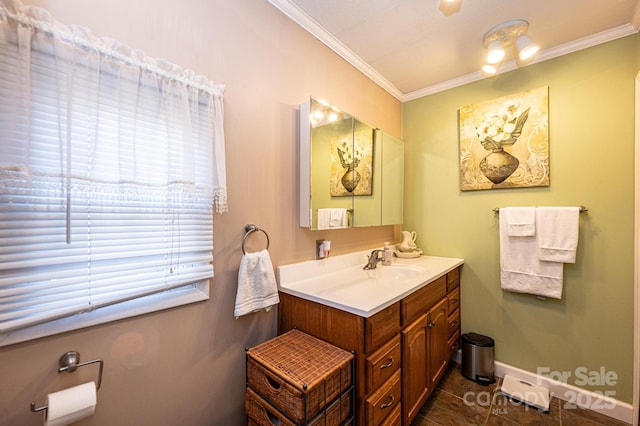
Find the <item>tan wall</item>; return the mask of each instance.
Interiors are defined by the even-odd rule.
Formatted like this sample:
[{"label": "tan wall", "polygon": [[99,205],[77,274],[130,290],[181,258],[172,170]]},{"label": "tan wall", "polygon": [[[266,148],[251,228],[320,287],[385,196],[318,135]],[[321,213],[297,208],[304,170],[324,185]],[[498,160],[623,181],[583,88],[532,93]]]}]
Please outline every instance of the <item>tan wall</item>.
[{"label": "tan wall", "polygon": [[[393,227],[311,232],[298,228],[296,107],[311,96],[322,98],[398,137],[401,130],[401,104],[264,0],[187,0],[179,2],[164,0],[115,1],[111,0],[31,0],[24,3],[46,8],[61,22],[89,27],[94,35],[114,37],[130,46],[203,74],[217,83],[225,84],[225,127],[227,139],[227,172],[230,213],[214,217],[214,275],[210,301],[95,327],[0,348],[0,425],[36,425],[42,422],[41,415],[29,412],[31,400],[43,405],[46,393],[95,378],[95,371],[88,366],[72,374],[56,374],[58,358],[68,350],[79,350],[84,361],[101,356],[106,363],[96,414],[81,424],[92,425],[244,425],[243,403],[245,380],[244,349],[276,335],[276,310],[233,319],[233,312],[244,225],[251,222],[267,231],[271,239],[270,254],[275,266],[313,258],[316,238],[332,239],[332,255],[378,246],[399,232]],[[262,249],[260,236],[251,236],[247,249]]]},{"label": "tan wall", "polygon": [[[536,373],[539,368],[570,373],[567,383],[610,395],[626,403],[632,401],[634,262],[634,80],[639,69],[638,34],[403,104],[406,165],[405,227],[418,230],[418,244],[430,254],[465,258],[462,277],[462,316],[463,332],[473,331],[491,336],[496,340],[496,360]],[[549,88],[550,187],[460,192],[459,187],[458,110],[461,106],[544,86]],[[562,300],[539,301],[534,296],[502,292],[499,280],[498,216],[493,211],[494,207],[528,205],[586,205],[590,210],[580,216],[578,257],[576,264],[566,264],[564,270],[564,291]],[[580,385],[586,372],[595,372],[600,379],[600,367],[619,376],[615,385],[596,381],[592,386]]]}]

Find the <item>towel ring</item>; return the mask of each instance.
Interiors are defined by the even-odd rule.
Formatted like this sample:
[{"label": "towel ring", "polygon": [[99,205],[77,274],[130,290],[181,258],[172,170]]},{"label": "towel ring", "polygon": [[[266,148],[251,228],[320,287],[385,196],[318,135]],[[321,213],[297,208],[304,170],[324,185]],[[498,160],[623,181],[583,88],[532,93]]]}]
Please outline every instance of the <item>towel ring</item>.
[{"label": "towel ring", "polygon": [[252,224],[247,224],[245,227],[245,234],[242,241],[242,250],[243,254],[246,254],[245,247],[245,242],[249,235],[254,232],[259,231],[261,231],[265,236],[267,240],[266,248],[268,251],[270,243],[269,237],[265,230],[259,228]]}]

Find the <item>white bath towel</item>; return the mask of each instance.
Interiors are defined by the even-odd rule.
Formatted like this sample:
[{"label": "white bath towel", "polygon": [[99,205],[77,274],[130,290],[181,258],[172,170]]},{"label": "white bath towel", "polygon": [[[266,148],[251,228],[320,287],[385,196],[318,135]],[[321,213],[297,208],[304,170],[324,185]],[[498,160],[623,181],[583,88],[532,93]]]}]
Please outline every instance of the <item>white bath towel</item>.
[{"label": "white bath towel", "polygon": [[509,236],[534,236],[536,228],[536,211],[535,207],[508,207],[500,209],[500,215],[505,215],[507,220],[507,228]]},{"label": "white bath towel", "polygon": [[508,235],[506,215],[500,214],[500,241],[501,287],[505,290],[514,292],[527,293],[545,297],[560,299],[562,295],[563,281],[563,263],[542,261],[538,259],[536,236],[521,237],[521,236],[512,237]]},{"label": "white bath towel", "polygon": [[347,210],[344,208],[325,208],[323,209],[318,209],[318,215],[317,226],[319,230],[326,229],[330,229],[347,228]]},{"label": "white bath towel", "polygon": [[538,259],[551,262],[575,263],[578,243],[579,223],[579,207],[539,207],[536,212],[538,255]]},{"label": "white bath towel", "polygon": [[236,319],[240,316],[254,312],[264,308],[268,311],[272,306],[279,303],[279,299],[277,285],[271,260],[268,252],[266,249],[259,252],[244,254],[241,260],[238,275],[238,285],[234,313]]}]

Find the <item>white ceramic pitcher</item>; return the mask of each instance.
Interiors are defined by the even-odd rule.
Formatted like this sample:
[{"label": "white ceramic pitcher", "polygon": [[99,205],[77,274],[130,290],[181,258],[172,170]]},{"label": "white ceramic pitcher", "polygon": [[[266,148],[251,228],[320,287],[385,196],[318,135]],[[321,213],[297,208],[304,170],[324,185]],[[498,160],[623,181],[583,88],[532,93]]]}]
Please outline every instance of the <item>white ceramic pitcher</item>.
[{"label": "white ceramic pitcher", "polygon": [[402,231],[402,242],[398,245],[398,249],[402,252],[410,252],[414,251],[417,247],[415,242],[417,235],[415,231]]}]

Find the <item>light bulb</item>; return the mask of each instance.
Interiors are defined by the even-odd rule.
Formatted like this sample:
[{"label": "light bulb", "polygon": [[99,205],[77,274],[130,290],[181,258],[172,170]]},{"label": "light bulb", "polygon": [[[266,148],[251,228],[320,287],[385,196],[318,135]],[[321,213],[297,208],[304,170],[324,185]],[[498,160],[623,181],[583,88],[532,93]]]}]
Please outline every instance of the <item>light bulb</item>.
[{"label": "light bulb", "polygon": [[482,68],[482,72],[486,75],[494,75],[496,74],[498,70],[498,66],[497,65],[489,64],[485,64]]},{"label": "light bulb", "polygon": [[539,46],[531,41],[531,40],[526,34],[522,34],[517,38],[516,43],[516,48],[518,52],[518,58],[523,61],[530,59],[538,52]]},{"label": "light bulb", "polygon": [[462,0],[440,0],[439,9],[445,16],[449,16],[455,13],[460,11],[461,7]]},{"label": "light bulb", "polygon": [[493,40],[488,44],[487,49],[487,55],[486,59],[489,64],[495,64],[499,62],[504,58],[505,54],[504,48],[502,42],[499,40]]}]

